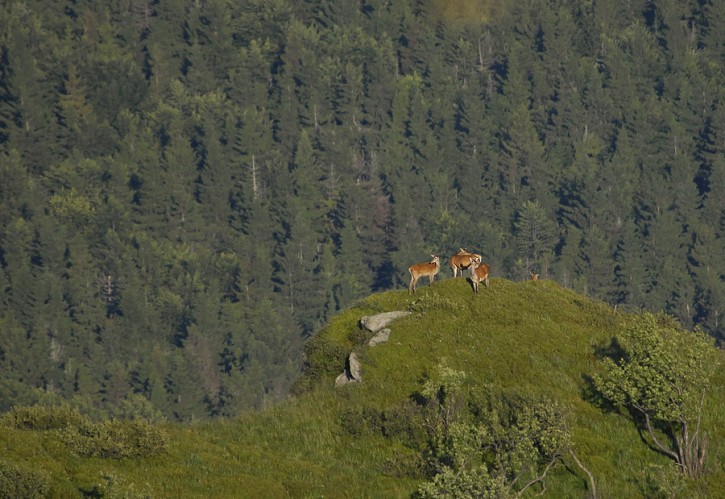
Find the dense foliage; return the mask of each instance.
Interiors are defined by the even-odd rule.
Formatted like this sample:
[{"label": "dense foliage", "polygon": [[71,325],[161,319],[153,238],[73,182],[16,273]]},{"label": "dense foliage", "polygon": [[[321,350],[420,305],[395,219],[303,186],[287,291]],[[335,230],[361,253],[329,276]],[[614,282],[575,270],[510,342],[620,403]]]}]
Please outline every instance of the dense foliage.
[{"label": "dense foliage", "polygon": [[[652,447],[673,459],[686,475],[695,476],[703,472],[707,449],[707,433],[702,427],[702,422],[706,393],[717,367],[719,357],[709,338],[699,332],[692,333],[680,330],[677,325],[645,313],[631,322],[622,335],[618,337],[610,354],[605,360],[608,375],[594,378],[597,389],[606,400],[630,413],[633,419],[640,427]],[[663,432],[665,439],[657,434]]]},{"label": "dense foliage", "polygon": [[566,410],[554,399],[530,400],[508,394],[503,397],[493,398],[490,393],[465,394],[463,388],[467,374],[439,365],[425,383],[422,392],[427,410],[426,425],[430,434],[430,457],[433,479],[423,484],[418,492],[421,498],[502,498],[522,496],[526,489],[536,486],[541,492],[546,490],[546,475],[558,465],[564,464],[563,455],[571,450],[571,438]]},{"label": "dense foliage", "polygon": [[696,323],[716,338],[723,338],[725,226],[725,119],[722,32],[725,3],[707,1],[531,0],[511,2],[413,0],[309,1],[274,0],[167,2],[150,0],[8,1],[0,8],[0,408],[60,397],[92,414],[119,414],[123,405],[180,419],[231,414],[284,397],[300,371],[302,343],[332,315],[372,291],[401,286],[408,266],[433,252],[448,256],[461,245],[484,255],[495,277],[525,278],[530,270],[609,303],[666,310],[688,327]]}]

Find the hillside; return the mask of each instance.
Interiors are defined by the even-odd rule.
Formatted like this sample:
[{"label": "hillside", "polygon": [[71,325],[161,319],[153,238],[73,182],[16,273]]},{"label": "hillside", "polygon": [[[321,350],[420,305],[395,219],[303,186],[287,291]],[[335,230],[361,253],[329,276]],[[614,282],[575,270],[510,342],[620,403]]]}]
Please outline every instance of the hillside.
[{"label": "hillside", "polygon": [[[149,457],[106,458],[84,457],[68,449],[68,430],[21,430],[4,428],[0,433],[0,484],[10,470],[49,495],[109,497],[409,497],[423,481],[419,416],[415,409],[424,383],[441,364],[466,374],[466,385],[471,393],[516,394],[523,397],[547,397],[571,411],[570,427],[573,450],[594,476],[599,497],[652,497],[652,479],[669,461],[644,445],[633,424],[624,416],[601,410],[589,395],[587,379],[602,369],[598,354],[618,331],[621,312],[583,297],[550,281],[513,282],[497,278],[476,297],[466,279],[443,279],[432,287],[420,286],[416,295],[397,290],[373,295],[338,314],[306,346],[307,373],[297,388],[298,395],[263,411],[248,412],[239,417],[187,425],[177,423],[153,426],[167,437],[167,450]],[[725,474],[713,464],[725,461],[725,409],[724,372],[721,363],[707,400],[710,472],[701,480],[665,484],[688,497],[723,497]],[[587,493],[587,476],[569,460],[566,467],[555,468],[547,478],[545,497],[584,497]],[[392,323],[389,341],[374,347],[363,345],[369,336],[358,324],[362,316],[403,309],[413,313]],[[334,388],[335,377],[342,371],[347,354],[354,350],[360,359],[363,381]]]},{"label": "hillside", "polygon": [[236,415],[286,398],[300,373],[303,343],[338,313],[369,294],[404,286],[408,266],[431,253],[450,255],[462,245],[483,254],[501,277],[519,281],[534,271],[580,293],[613,305],[668,312],[688,328],[697,326],[725,342],[725,274],[720,258],[725,252],[725,94],[725,2],[654,2],[650,0],[364,0],[273,0],[168,2],[156,0],[9,0],[0,5],[0,413],[14,405],[65,401],[98,418],[121,417],[124,405],[137,404],[179,422]]}]

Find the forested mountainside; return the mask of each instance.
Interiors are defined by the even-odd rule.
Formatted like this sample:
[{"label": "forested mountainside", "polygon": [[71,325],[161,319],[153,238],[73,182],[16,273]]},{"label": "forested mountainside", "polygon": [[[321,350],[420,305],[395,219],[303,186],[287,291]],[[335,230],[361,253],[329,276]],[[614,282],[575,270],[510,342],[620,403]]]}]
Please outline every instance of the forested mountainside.
[{"label": "forested mountainside", "polygon": [[522,280],[531,271],[610,304],[667,311],[688,327],[696,325],[722,341],[725,304],[725,204],[724,3],[711,1],[581,0],[464,1],[418,0],[276,0],[167,2],[154,0],[9,0],[0,9],[0,407],[65,398],[92,415],[161,414],[180,420],[235,413],[285,396],[300,370],[302,343],[334,313],[371,292],[406,285],[407,267],[436,253],[446,259],[462,245],[484,255],[493,275]]}]

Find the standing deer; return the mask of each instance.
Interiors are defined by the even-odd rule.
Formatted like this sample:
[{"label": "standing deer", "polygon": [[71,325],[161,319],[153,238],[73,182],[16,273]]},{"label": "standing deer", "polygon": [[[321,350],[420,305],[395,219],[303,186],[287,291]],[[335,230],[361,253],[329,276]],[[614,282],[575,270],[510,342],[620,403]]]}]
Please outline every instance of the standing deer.
[{"label": "standing deer", "polygon": [[480,259],[474,259],[472,262],[470,267],[471,279],[473,285],[474,293],[478,294],[480,282],[484,282],[485,287],[488,288],[489,286],[489,265],[485,263],[481,263]]},{"label": "standing deer", "polygon": [[471,265],[472,261],[477,258],[480,262],[481,258],[481,255],[475,254],[470,252],[464,248],[460,248],[458,252],[451,257],[449,261],[453,271],[454,277],[457,277],[459,270],[463,277],[463,270],[468,269]]},{"label": "standing deer", "polygon": [[416,289],[416,285],[420,277],[427,276],[429,277],[429,282],[432,286],[435,276],[439,272],[440,266],[440,260],[439,256],[431,255],[432,259],[430,262],[416,264],[409,267],[409,272],[411,276],[411,279],[408,292],[415,293]]}]

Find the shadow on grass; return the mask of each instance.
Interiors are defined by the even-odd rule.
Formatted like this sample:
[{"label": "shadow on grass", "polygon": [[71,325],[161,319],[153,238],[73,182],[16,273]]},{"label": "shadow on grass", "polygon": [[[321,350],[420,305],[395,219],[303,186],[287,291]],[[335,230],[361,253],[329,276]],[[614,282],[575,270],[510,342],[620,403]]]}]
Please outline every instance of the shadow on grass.
[{"label": "shadow on grass", "polygon": [[[594,376],[585,373],[581,375],[584,385],[581,393],[582,399],[596,407],[605,413],[621,415],[634,425],[639,437],[640,441],[650,449],[665,456],[669,455],[654,444],[651,439],[644,414],[631,405],[621,406],[603,394],[597,386]],[[629,356],[616,338],[612,338],[608,344],[594,347],[594,353],[600,362],[607,358],[618,365],[629,360]],[[650,422],[653,429],[662,433],[671,443],[674,439],[672,427],[664,422],[656,420]]]},{"label": "shadow on grass", "polygon": [[[581,394],[583,400],[590,403],[604,412],[622,414],[622,412],[619,407],[605,396],[597,387],[593,376],[586,373],[581,375],[584,385]],[[597,360],[601,362],[607,357],[617,364],[627,359],[626,352],[616,338],[611,338],[610,342],[604,345],[594,346],[594,352]]]}]

